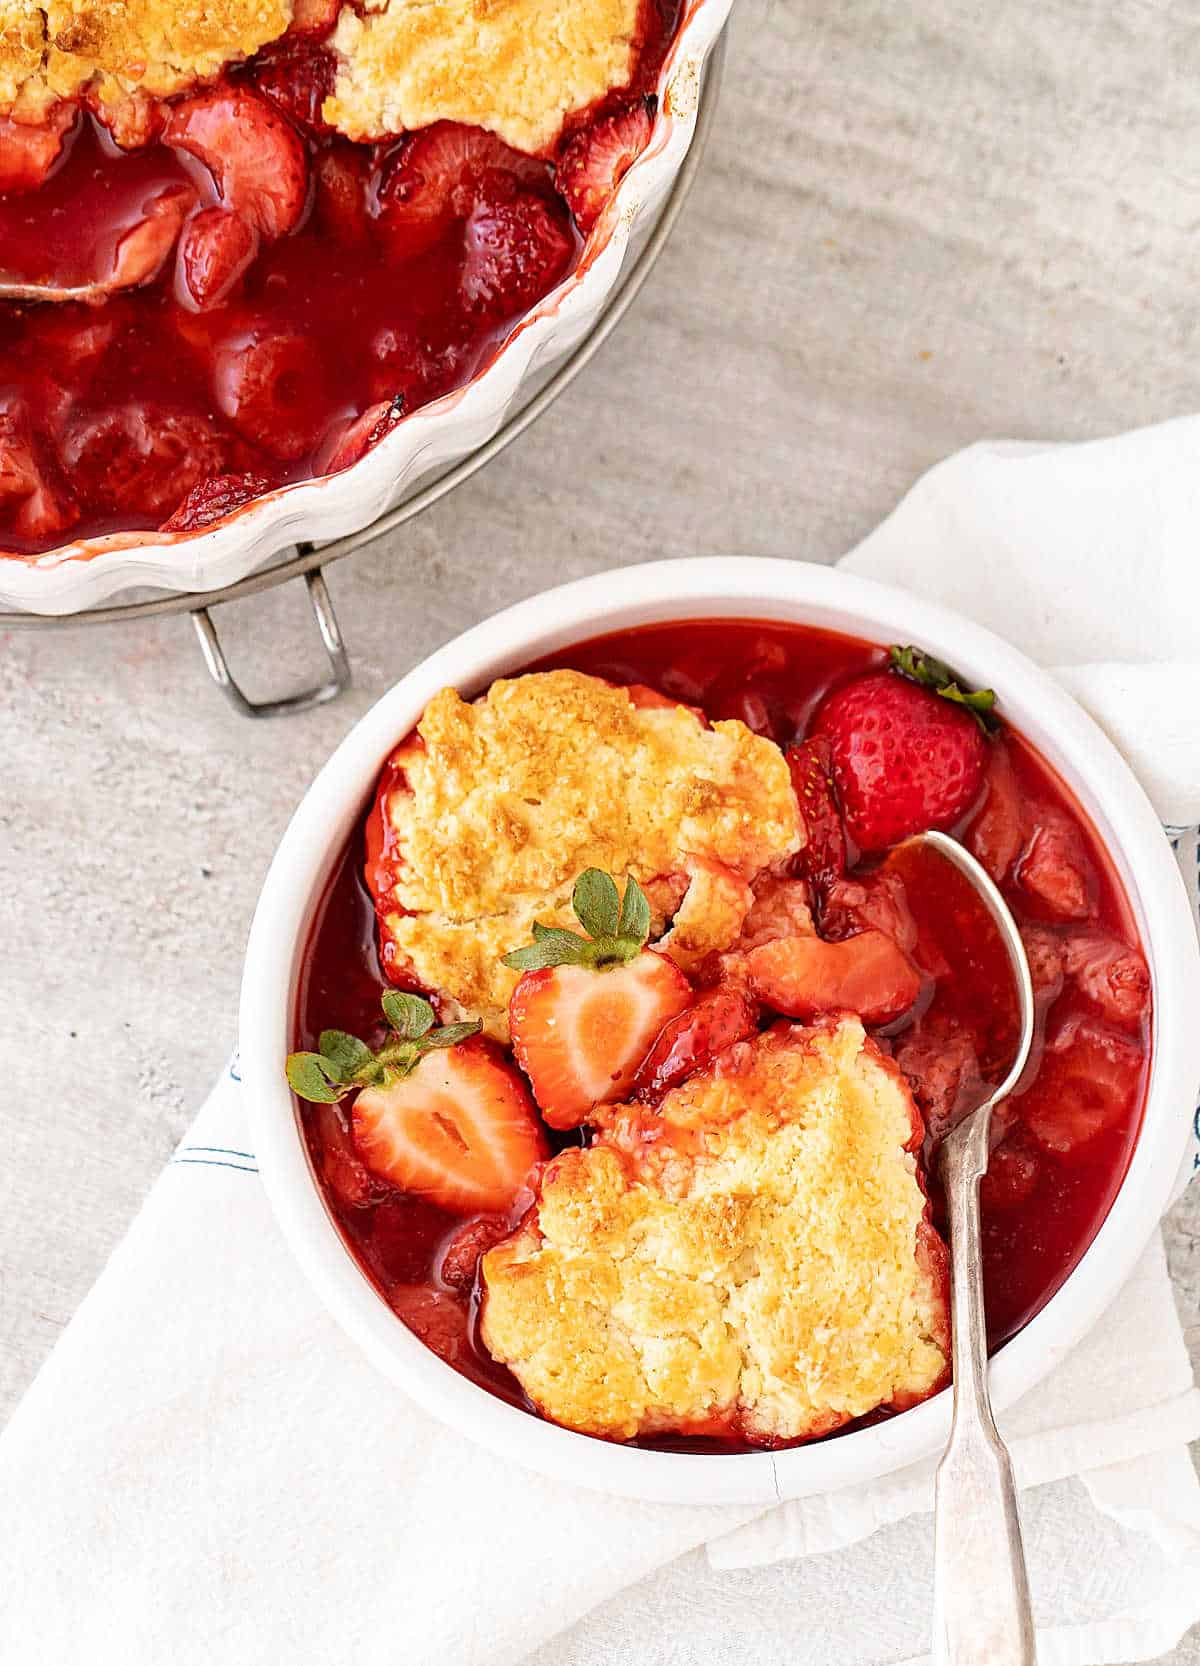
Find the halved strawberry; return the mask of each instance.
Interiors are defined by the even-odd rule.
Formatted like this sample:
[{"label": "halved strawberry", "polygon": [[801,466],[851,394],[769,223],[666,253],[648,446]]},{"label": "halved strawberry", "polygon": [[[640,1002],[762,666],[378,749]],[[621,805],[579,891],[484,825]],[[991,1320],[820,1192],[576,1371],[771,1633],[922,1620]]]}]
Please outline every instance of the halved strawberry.
[{"label": "halved strawberry", "polygon": [[777,1011],[796,1018],[811,1018],[823,1013],[845,1010],[858,1013],[866,1023],[880,1025],[899,1017],[913,1006],[923,985],[920,971],[890,937],[873,928],[836,943],[814,936],[796,936],[763,943],[745,953],[725,956],[723,963],[729,976],[744,977],[752,993]]},{"label": "halved strawberry", "polygon": [[632,1097],[653,1103],[690,1076],[703,1069],[729,1047],[755,1033],[757,1026],[757,1007],[743,992],[720,984],[704,994],[664,1026],[638,1069],[632,1085]]},{"label": "halved strawberry", "polygon": [[35,190],[40,186],[59,156],[66,136],[74,125],[78,114],[77,105],[63,101],[52,106],[42,121],[37,123],[20,121],[11,116],[0,116],[0,192],[25,192]]},{"label": "halved strawberry", "polygon": [[1047,1046],[1037,1075],[1027,1092],[1009,1101],[1009,1109],[1043,1149],[1066,1156],[1124,1117],[1133,1106],[1146,1060],[1142,1048],[1127,1036],[1088,1018],[1071,1018]]},{"label": "halved strawberry", "polygon": [[692,991],[687,979],[667,956],[644,948],[651,921],[649,904],[633,877],[627,879],[623,901],[611,876],[590,868],[576,881],[572,907],[588,935],[534,925],[534,944],[505,956],[505,964],[523,972],[510,999],[509,1022],[516,1059],[529,1078],[546,1122],[558,1130],[577,1126],[597,1104],[620,1100],[633,1085],[635,1073],[663,1027],[692,1001]]},{"label": "halved strawberry", "polygon": [[551,289],[570,264],[573,243],[567,222],[556,202],[526,190],[482,195],[467,219],[464,235],[464,255],[460,288],[471,308],[501,317],[526,310]]},{"label": "halved strawberry", "polygon": [[408,1075],[393,1083],[364,1089],[353,1103],[352,1117],[356,1147],[369,1168],[406,1192],[425,1197],[452,1213],[502,1212],[510,1207],[535,1164],[548,1153],[534,1107],[520,1078],[487,1042],[477,1037],[423,1055]]},{"label": "halved strawberry", "polygon": [[546,187],[550,174],[545,164],[514,150],[485,130],[444,120],[404,138],[384,159],[377,190],[378,230],[394,259],[419,254],[434,245],[455,221],[467,218],[485,184],[506,180],[511,184]]},{"label": "halved strawberry", "polygon": [[172,108],[163,132],[163,142],[196,156],[211,171],[223,205],[242,215],[264,237],[276,239],[295,227],[304,209],[307,193],[307,161],[302,139],[285,116],[269,101],[247,86],[224,84],[186,98]]},{"label": "halved strawberry", "polygon": [[1057,997],[1066,979],[1109,1020],[1125,1026],[1137,1025],[1149,1005],[1151,985],[1147,964],[1137,949],[1097,929],[1065,929],[1044,925],[1026,925],[1020,930],[1029,962],[1036,996],[1047,1006]]},{"label": "halved strawberry", "polygon": [[317,1052],[293,1053],[287,1060],[287,1078],[294,1092],[317,1105],[332,1104],[359,1088],[351,1111],[356,1150],[369,1169],[403,1191],[425,1198],[454,1214],[503,1213],[514,1202],[534,1164],[546,1154],[545,1137],[524,1084],[495,1047],[478,1036],[479,1022],[436,1027],[432,1005],[419,995],[389,989],[380,1000],[391,1035],[377,1051],[346,1031],[322,1031]]},{"label": "halved strawberry", "polygon": [[606,114],[572,134],[564,146],[556,168],[555,183],[583,232],[589,230],[606,206],[625,174],[648,144],[657,107],[656,97],[646,97]]},{"label": "halved strawberry", "polygon": [[813,733],[830,741],[833,773],[847,833],[863,852],[882,851],[917,831],[950,827],[967,813],[981,790],[987,753],[982,724],[995,700],[990,691],[964,694],[946,667],[911,648],[892,648],[892,668],[858,677],[829,696],[818,710]]},{"label": "halved strawberry", "polygon": [[510,1232],[509,1223],[502,1217],[484,1215],[465,1224],[456,1231],[443,1250],[439,1271],[439,1275],[444,1283],[464,1295],[473,1290],[480,1258]]},{"label": "halved strawberry", "polygon": [[181,287],[200,311],[216,306],[228,297],[257,255],[260,236],[251,223],[240,214],[228,209],[214,206],[203,210],[192,218],[183,233],[178,251],[177,264]]},{"label": "halved strawberry", "polygon": [[887,862],[871,873],[841,878],[829,887],[821,913],[821,933],[832,940],[842,940],[870,927],[891,937],[904,952],[913,952],[918,940],[918,926],[909,905],[904,877]]},{"label": "halved strawberry", "polygon": [[210,476],[193,487],[179,506],[163,524],[161,530],[168,532],[188,532],[212,525],[249,501],[271,489],[272,483],[267,477],[250,472],[235,474],[222,474]]},{"label": "halved strawberry", "polygon": [[793,870],[824,891],[844,874],[847,856],[845,834],[832,783],[832,746],[827,738],[817,735],[790,749],[786,754],[793,785],[806,831],[806,844],[793,860]]}]

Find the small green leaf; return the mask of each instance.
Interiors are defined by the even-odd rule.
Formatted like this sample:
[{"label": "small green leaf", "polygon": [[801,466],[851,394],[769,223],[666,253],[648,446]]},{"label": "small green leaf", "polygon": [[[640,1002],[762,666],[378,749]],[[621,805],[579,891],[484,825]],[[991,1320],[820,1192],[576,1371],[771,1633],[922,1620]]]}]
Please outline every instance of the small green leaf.
[{"label": "small green leaf", "polygon": [[286,1062],[286,1076],[293,1090],[300,1098],[317,1103],[336,1103],[344,1094],[345,1088],[329,1078],[330,1062],[318,1054],[307,1052],[290,1054]]},{"label": "small green leaf", "polygon": [[889,651],[892,668],[907,679],[931,690],[950,703],[960,705],[970,713],[985,734],[997,725],[994,711],[996,696],[991,689],[973,691],[962,688],[954,672],[942,661],[911,645],[905,646],[892,645]]},{"label": "small green leaf", "polygon": [[324,1030],[319,1037],[319,1051],[328,1068],[328,1072],[334,1081],[345,1084],[352,1083],[356,1075],[373,1062],[373,1053],[362,1041],[350,1034],[337,1030]]},{"label": "small green leaf", "polygon": [[511,952],[501,958],[505,966],[522,972],[560,965],[588,963],[590,947],[588,941],[578,934],[560,928],[548,928],[535,924],[533,943]]},{"label": "small green leaf", "polygon": [[649,902],[635,878],[631,874],[627,879],[616,933],[620,938],[635,941],[639,947],[644,944],[649,934],[651,925],[651,914]]},{"label": "small green leaf", "polygon": [[576,881],[572,896],[572,907],[580,923],[591,938],[598,939],[614,936],[618,934],[621,908],[617,885],[611,876],[598,868],[590,868],[583,871]]},{"label": "small green leaf", "polygon": [[417,1040],[433,1027],[435,1020],[434,1008],[428,1001],[414,994],[391,989],[381,996],[382,1009],[390,1027],[400,1040]]},{"label": "small green leaf", "polygon": [[438,1028],[430,1031],[417,1043],[418,1049],[423,1052],[435,1048],[449,1048],[480,1032],[483,1026],[480,1020],[469,1022],[463,1022]]}]

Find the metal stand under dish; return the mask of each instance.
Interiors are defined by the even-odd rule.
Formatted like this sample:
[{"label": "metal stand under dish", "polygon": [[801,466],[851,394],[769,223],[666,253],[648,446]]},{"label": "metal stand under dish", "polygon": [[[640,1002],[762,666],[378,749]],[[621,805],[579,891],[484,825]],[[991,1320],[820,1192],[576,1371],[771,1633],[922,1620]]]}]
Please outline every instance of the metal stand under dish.
[{"label": "metal stand under dish", "polygon": [[[672,230],[693,183],[711,128],[724,61],[725,42],[719,41],[704,72],[692,144],[646,242],[618,284],[594,329],[534,395],[504,423],[490,441],[366,527],[323,545],[296,543],[293,553],[232,584],[212,591],[179,593],[105,606],[62,617],[0,611],[0,628],[28,630],[118,624],[167,614],[190,614],[209,675],[239,713],[252,719],[292,714],[332,700],[351,686],[352,674],[346,648],[323,574],[323,567],[352,554],[375,539],[402,526],[463,483],[526,431],[570,384],[594,356],[640,292]],[[215,606],[242,599],[302,576],[329,664],[327,680],[288,697],[254,702],[245,695],[231,671],[211,613]]]}]

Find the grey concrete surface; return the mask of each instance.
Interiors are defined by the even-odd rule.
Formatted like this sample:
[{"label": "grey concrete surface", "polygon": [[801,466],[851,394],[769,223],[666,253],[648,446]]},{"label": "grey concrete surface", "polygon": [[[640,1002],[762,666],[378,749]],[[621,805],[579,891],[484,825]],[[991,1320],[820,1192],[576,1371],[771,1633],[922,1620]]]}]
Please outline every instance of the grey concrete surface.
[{"label": "grey concrete surface", "polygon": [[[357,686],[338,704],[284,723],[252,725],[234,715],[207,681],[187,622],[172,619],[125,631],[7,633],[0,649],[0,1020],[9,1087],[0,1178],[0,1413],[10,1411],[118,1239],[233,1041],[240,953],[263,868],[297,798],[330,747],[382,689],[451,633],[549,582],[659,556],[740,551],[832,561],[869,529],[924,467],[980,436],[1096,436],[1200,408],[1196,289],[1200,156],[1194,141],[1200,14],[1189,0],[1019,0],[998,9],[969,0],[930,0],[918,9],[872,0],[739,0],[721,111],[701,179],[659,269],[620,332],[547,418],[497,463],[417,523],[331,572],[331,588],[353,653]],[[219,614],[231,654],[252,692],[277,692],[315,670],[318,652],[301,594],[292,589]],[[1200,1334],[1200,1189],[1168,1223],[1171,1263],[1194,1348]],[[1166,1657],[1175,1666],[1200,1666],[1200,1633]]]}]

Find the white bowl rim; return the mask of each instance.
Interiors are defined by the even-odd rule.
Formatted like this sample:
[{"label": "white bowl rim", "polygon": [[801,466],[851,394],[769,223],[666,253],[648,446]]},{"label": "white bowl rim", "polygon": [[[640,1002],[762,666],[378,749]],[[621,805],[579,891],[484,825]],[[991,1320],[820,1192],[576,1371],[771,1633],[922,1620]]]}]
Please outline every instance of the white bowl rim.
[{"label": "white bowl rim", "polygon": [[1171,1198],[1185,1150],[1200,1072],[1200,952],[1182,879],[1156,814],[1126,763],[1100,728],[1050,676],[993,633],[938,605],[836,569],[771,558],[714,557],[665,561],[608,571],[540,593],[465,631],[411,670],[358,721],[313,781],[280,842],[263,887],[248,943],[240,1013],[241,1071],[264,1185],[290,1247],[328,1308],[380,1369],[431,1415],[507,1458],[562,1481],[646,1500],[685,1503],[761,1503],[825,1492],[876,1478],[940,1451],[948,1434],[950,1398],[946,1392],[890,1420],[818,1444],[752,1454],[680,1454],[620,1446],[575,1434],[503,1402],[444,1364],[394,1316],[352,1257],[316,1187],[282,1065],[291,1040],[295,982],[315,901],[392,745],[411,728],[430,696],[445,685],[476,692],[497,676],[571,643],[641,624],[706,617],[789,619],[877,641],[914,640],[995,689],[1016,725],[1063,774],[1107,844],[1130,896],[1152,972],[1155,998],[1151,1074],[1143,1123],[1125,1179],[1092,1245],[1046,1308],[1000,1351],[990,1368],[993,1402],[1001,1411],[1036,1384],[1078,1343],[1126,1281]]}]

